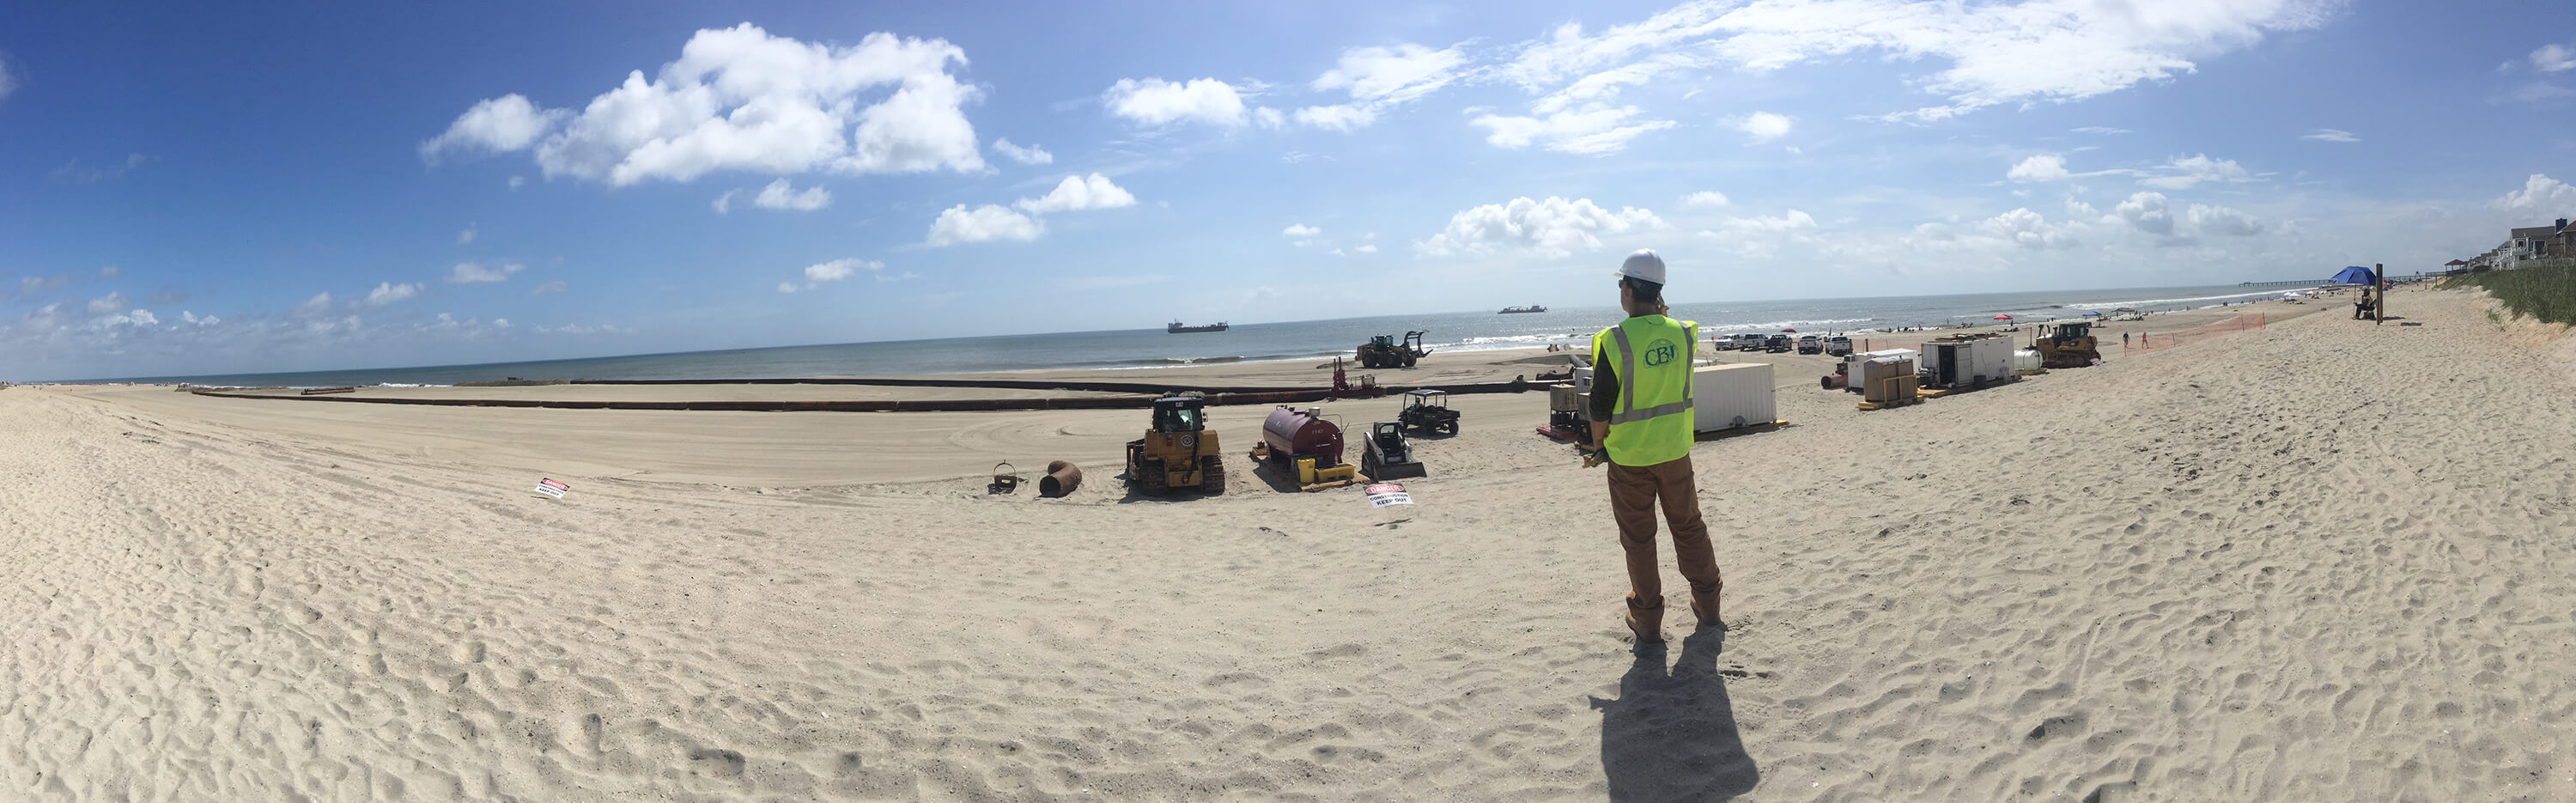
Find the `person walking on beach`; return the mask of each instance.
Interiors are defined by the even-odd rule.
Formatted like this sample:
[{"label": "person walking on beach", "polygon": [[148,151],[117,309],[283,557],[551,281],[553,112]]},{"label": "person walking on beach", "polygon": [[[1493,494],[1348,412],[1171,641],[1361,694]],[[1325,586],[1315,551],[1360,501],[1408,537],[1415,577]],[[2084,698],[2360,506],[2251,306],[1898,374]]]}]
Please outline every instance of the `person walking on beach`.
[{"label": "person walking on beach", "polygon": [[1641,642],[1662,642],[1663,590],[1657,559],[1655,508],[1660,504],[1671,531],[1678,569],[1691,586],[1691,607],[1701,626],[1719,624],[1721,575],[1700,510],[1689,451],[1694,442],[1691,389],[1697,324],[1667,317],[1661,294],[1667,278],[1666,265],[1653,250],[1641,250],[1628,256],[1618,271],[1621,308],[1630,316],[1593,336],[1592,363],[1595,368],[1587,449],[1607,458],[1609,496],[1631,586],[1623,619]]}]

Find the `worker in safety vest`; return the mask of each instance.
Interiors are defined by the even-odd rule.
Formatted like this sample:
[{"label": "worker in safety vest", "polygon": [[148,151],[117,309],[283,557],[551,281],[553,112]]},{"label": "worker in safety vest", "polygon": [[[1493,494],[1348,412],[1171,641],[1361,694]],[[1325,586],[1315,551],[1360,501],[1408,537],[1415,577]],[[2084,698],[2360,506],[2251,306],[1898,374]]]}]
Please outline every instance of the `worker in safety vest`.
[{"label": "worker in safety vest", "polygon": [[1592,347],[1593,382],[1587,450],[1607,459],[1610,503],[1618,528],[1631,586],[1624,619],[1640,641],[1660,641],[1664,601],[1657,559],[1655,508],[1659,502],[1671,531],[1680,572],[1691,585],[1691,607],[1701,626],[1719,625],[1721,576],[1700,511],[1689,451],[1695,440],[1691,397],[1697,324],[1665,317],[1661,294],[1666,278],[1666,264],[1653,250],[1640,250],[1628,256],[1618,272],[1621,305],[1630,317],[1594,336]]}]

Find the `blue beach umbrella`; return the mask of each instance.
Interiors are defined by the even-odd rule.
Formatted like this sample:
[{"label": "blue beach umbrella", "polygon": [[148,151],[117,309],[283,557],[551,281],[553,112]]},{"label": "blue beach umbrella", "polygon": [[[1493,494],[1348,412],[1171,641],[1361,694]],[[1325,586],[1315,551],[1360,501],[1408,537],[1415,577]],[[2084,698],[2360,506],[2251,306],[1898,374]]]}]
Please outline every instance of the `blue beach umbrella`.
[{"label": "blue beach umbrella", "polygon": [[2355,285],[2369,285],[2376,284],[2376,278],[2371,269],[2360,266],[2348,266],[2333,277],[2332,281],[2342,284]]}]

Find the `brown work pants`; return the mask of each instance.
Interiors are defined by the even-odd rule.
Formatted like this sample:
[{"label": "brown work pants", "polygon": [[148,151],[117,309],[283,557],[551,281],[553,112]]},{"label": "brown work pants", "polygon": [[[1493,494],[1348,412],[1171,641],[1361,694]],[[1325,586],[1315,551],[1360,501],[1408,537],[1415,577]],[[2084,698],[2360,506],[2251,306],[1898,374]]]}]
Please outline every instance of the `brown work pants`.
[{"label": "brown work pants", "polygon": [[1608,465],[1609,494],[1632,587],[1632,598],[1649,606],[1662,603],[1662,582],[1657,561],[1655,506],[1658,498],[1673,535],[1675,557],[1681,573],[1690,584],[1695,597],[1716,592],[1721,576],[1699,507],[1692,464],[1688,456],[1643,468],[1612,463]]}]

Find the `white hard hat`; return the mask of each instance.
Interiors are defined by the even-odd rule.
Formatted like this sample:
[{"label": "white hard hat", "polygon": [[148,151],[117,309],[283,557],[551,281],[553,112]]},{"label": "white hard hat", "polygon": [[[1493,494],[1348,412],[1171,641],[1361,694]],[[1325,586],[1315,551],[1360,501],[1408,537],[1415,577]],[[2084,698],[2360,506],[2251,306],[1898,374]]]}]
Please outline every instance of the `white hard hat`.
[{"label": "white hard hat", "polygon": [[1666,283],[1666,265],[1657,253],[1651,249],[1641,249],[1629,255],[1614,275],[1626,278],[1633,278],[1661,286]]}]

